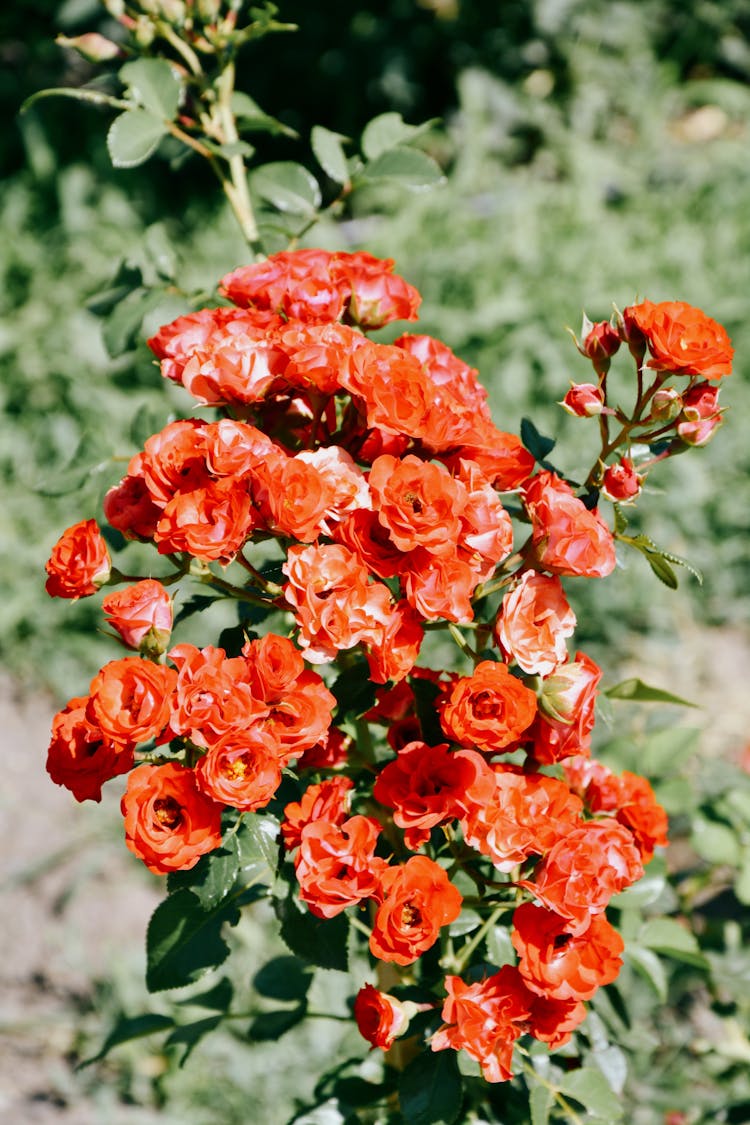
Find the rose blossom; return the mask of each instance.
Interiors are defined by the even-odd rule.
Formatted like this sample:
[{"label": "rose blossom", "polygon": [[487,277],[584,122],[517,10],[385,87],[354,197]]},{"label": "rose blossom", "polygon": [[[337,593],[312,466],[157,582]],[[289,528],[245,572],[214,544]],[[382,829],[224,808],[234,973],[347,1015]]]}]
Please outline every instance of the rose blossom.
[{"label": "rose blossom", "polygon": [[150,649],[155,652],[164,652],[172,629],[172,601],[163,585],[155,579],[146,579],[133,586],[110,594],[103,599],[102,606],[108,621],[117,631],[126,645],[136,649],[151,641]]},{"label": "rose blossom", "polygon": [[574,633],[576,617],[567,600],[559,578],[545,576],[529,570],[522,575],[518,585],[505,595],[497,621],[495,636],[500,647],[515,659],[525,673],[544,676],[548,675],[567,659],[566,638]]},{"label": "rose blossom", "polygon": [[574,495],[572,488],[553,472],[543,471],[533,478],[523,491],[524,500],[532,525],[532,537],[539,568],[561,575],[592,577],[604,577],[610,574],[615,566],[614,540],[611,532],[596,510],[588,510],[582,501]]},{"label": "rose blossom", "polygon": [[51,596],[75,599],[93,594],[108,580],[111,568],[109,552],[95,520],[90,518],[68,528],[54,546],[45,567],[48,576],[45,587]]}]

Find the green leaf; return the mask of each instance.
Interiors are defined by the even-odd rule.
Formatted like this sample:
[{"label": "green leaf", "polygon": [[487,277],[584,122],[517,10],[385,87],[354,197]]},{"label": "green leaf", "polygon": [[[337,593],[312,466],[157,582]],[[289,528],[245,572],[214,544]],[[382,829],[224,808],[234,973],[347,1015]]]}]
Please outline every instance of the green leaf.
[{"label": "green leaf", "polygon": [[614,532],[615,536],[620,536],[626,529],[628,525],[628,520],[619,504],[615,503],[613,506],[614,510]]},{"label": "green leaf", "polygon": [[676,589],[678,585],[678,581],[670,563],[681,566],[690,571],[700,584],[704,581],[701,572],[685,559],[672,553],[659,548],[648,536],[642,534],[632,537],[618,535],[619,541],[628,544],[645,556],[654,573],[663,583],[671,588]]},{"label": "green leaf", "polygon": [[349,182],[349,170],[346,156],[342,143],[348,138],[317,125],[312,128],[311,135],[311,145],[316,159],[328,177],[336,183],[343,185]]},{"label": "green leaf", "polygon": [[482,919],[478,912],[470,908],[465,908],[461,912],[458,918],[448,926],[448,932],[451,937],[461,936],[475,931],[481,923]]},{"label": "green leaf", "polygon": [[750,848],[746,846],[743,850],[740,868],[735,882],[734,889],[737,899],[744,905],[750,905]]},{"label": "green leaf", "polygon": [[281,924],[280,935],[290,950],[306,961],[322,968],[346,971],[348,964],[347,940],[350,922],[344,913],[330,919],[319,919],[308,912],[301,911],[292,894],[284,899],[274,899],[274,908]]},{"label": "green leaf", "polygon": [[190,870],[170,873],[167,879],[167,888],[170,895],[182,890],[189,890],[194,894],[204,909],[211,909],[218,906],[235,885],[240,869],[237,838],[234,834],[220,847],[201,857],[196,865]]},{"label": "green leaf", "polygon": [[638,944],[643,947],[699,967],[708,967],[708,963],[701,953],[696,936],[672,918],[663,917],[647,920],[638,933]]},{"label": "green leaf", "polygon": [[321,203],[321,193],[317,181],[308,170],[298,163],[290,162],[272,162],[257,169],[251,176],[251,184],[256,194],[280,211],[307,217],[314,216]]},{"label": "green leaf", "polygon": [[143,287],[143,276],[140,267],[133,266],[122,260],[108,288],[94,294],[85,301],[85,308],[96,316],[106,316],[130,293]]},{"label": "green leaf", "polygon": [[148,403],[142,403],[134,415],[128,431],[128,435],[133,445],[140,449],[150,437],[159,431],[164,423],[164,411],[158,411]]},{"label": "green leaf", "polygon": [[117,116],[111,124],[107,134],[107,147],[113,165],[118,168],[133,168],[145,162],[155,151],[161,139],[167,132],[167,128],[161,119],[145,109],[131,109]]},{"label": "green leaf", "polygon": [[286,1010],[279,1010],[258,1015],[252,1022],[248,1031],[249,1037],[256,1041],[268,1041],[277,1040],[285,1033],[304,1019],[308,1006],[304,1003],[295,1008]]},{"label": "green leaf", "polygon": [[360,717],[374,705],[376,696],[376,689],[370,678],[369,667],[365,659],[360,656],[351,666],[343,670],[332,685],[331,690],[338,703],[334,721],[339,724],[347,717]]},{"label": "green leaf", "polygon": [[531,1120],[531,1125],[548,1125],[550,1112],[553,1102],[553,1091],[546,1086],[538,1085],[534,1085],[529,1093],[529,1105]]},{"label": "green leaf", "polygon": [[604,1076],[599,1070],[589,1067],[585,1067],[568,1073],[560,1084],[560,1091],[581,1103],[591,1113],[602,1117],[609,1122],[619,1121],[623,1115],[623,1109],[617,1102],[612,1089]]},{"label": "green leaf", "polygon": [[308,993],[313,977],[313,967],[294,956],[283,955],[274,958],[259,969],[253,979],[253,988],[263,996],[284,1001],[302,1000]]},{"label": "green leaf", "polygon": [[169,121],[175,118],[179,106],[181,87],[179,76],[167,60],[158,58],[141,58],[125,64],[119,71],[119,77],[137,103],[157,117]]},{"label": "green leaf", "polygon": [[177,1001],[182,1006],[196,1006],[215,1011],[227,1012],[233,999],[234,990],[231,980],[227,977],[223,977],[220,981],[205,992]]},{"label": "green leaf", "polygon": [[664,967],[658,956],[651,950],[643,948],[635,944],[627,944],[625,952],[625,958],[651,986],[661,1002],[666,1004],[667,996],[667,980]]},{"label": "green leaf", "polygon": [[187,1024],[178,1027],[168,1036],[165,1046],[183,1046],[184,1050],[179,1060],[179,1067],[183,1066],[195,1047],[205,1035],[214,1030],[222,1021],[222,1015],[215,1015]]},{"label": "green leaf", "polygon": [[150,921],[147,934],[147,986],[150,992],[183,987],[197,980],[207,972],[223,963],[229,954],[229,948],[220,933],[225,921],[234,926],[239,919],[239,911],[233,902],[224,902],[209,910],[204,909],[197,895],[189,890],[180,888],[157,907]]},{"label": "green leaf", "polygon": [[85,1067],[103,1058],[115,1047],[126,1042],[146,1037],[158,1032],[174,1027],[174,1020],[168,1016],[150,1013],[135,1017],[129,1017],[121,1016],[97,1053],[79,1063],[77,1069]]},{"label": "green leaf", "polygon": [[736,833],[728,825],[698,815],[694,820],[691,838],[691,845],[700,857],[713,864],[727,864],[733,866],[739,866],[741,855],[740,842]]},{"label": "green leaf", "polygon": [[543,464],[547,456],[555,447],[557,441],[541,434],[529,418],[524,417],[521,421],[520,434],[523,445],[532,455],[538,463]]},{"label": "green leaf", "polygon": [[147,313],[163,301],[164,295],[160,288],[141,288],[132,292],[117,304],[104,322],[102,329],[102,336],[109,355],[115,358],[133,349],[141,337],[143,320]]},{"label": "green leaf", "polygon": [[426,1050],[415,1058],[404,1070],[399,1081],[399,1100],[404,1119],[411,1125],[453,1125],[460,1113],[463,1097],[463,1086],[455,1052],[450,1050],[435,1052]]},{"label": "green leaf", "polygon": [[293,139],[298,139],[299,135],[296,131],[262,110],[255,100],[245,93],[240,91],[235,91],[232,96],[231,103],[231,108],[237,119],[243,132],[267,132],[273,135],[283,135]]},{"label": "green leaf", "polygon": [[623,681],[602,693],[611,699],[622,699],[635,701],[672,703],[677,705],[696,708],[697,705],[665,690],[648,685],[638,678],[634,677]]},{"label": "green leaf", "polygon": [[500,968],[508,964],[516,964],[516,954],[511,939],[509,925],[494,925],[489,931],[487,939],[487,950],[489,958],[493,965]]},{"label": "green leaf", "polygon": [[395,182],[410,190],[422,190],[446,182],[443,173],[436,161],[421,150],[403,147],[396,147],[384,152],[362,168],[359,174],[367,180],[386,180]]},{"label": "green leaf", "polygon": [[271,883],[275,877],[279,858],[279,836],[280,828],[278,820],[270,814],[245,814],[237,832],[236,837],[238,847],[240,875],[243,883]]},{"label": "green leaf", "polygon": [[679,766],[696,752],[700,738],[700,729],[692,727],[674,727],[654,732],[647,737],[638,757],[638,770],[648,777],[672,777]]},{"label": "green leaf", "polygon": [[646,867],[644,876],[634,884],[610,899],[610,905],[619,909],[632,909],[644,907],[656,901],[663,893],[667,882],[666,871],[666,864],[663,856],[657,855]]},{"label": "green leaf", "polygon": [[365,126],[361,139],[361,149],[364,155],[369,161],[373,161],[389,150],[409,142],[425,132],[437,122],[435,118],[419,125],[410,125],[405,123],[401,115],[395,112],[387,112],[376,117]]}]

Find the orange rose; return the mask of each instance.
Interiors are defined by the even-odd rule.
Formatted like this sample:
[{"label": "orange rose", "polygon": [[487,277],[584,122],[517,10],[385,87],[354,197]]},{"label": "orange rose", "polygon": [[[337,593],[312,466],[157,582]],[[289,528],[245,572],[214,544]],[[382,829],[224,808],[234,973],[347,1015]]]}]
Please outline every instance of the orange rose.
[{"label": "orange rose", "polygon": [[512,1056],[514,1042],[528,1030],[528,1023],[534,998],[524,984],[516,967],[506,965],[491,977],[469,984],[456,976],[447,976],[445,984],[448,995],[441,1014],[446,1022],[432,1038],[431,1045],[433,1052],[445,1049],[463,1050],[481,1066],[484,1077],[489,1082],[508,1081],[512,1076]]},{"label": "orange rose", "polygon": [[512,942],[519,956],[519,970],[528,988],[539,995],[560,1000],[586,1000],[591,998],[599,987],[616,979],[622,965],[623,940],[602,914],[591,917],[589,927],[578,935],[571,934],[567,920],[556,913],[530,903],[524,903],[516,909],[513,918]]},{"label": "orange rose", "polygon": [[129,657],[106,664],[91,682],[87,716],[107,737],[119,742],[142,743],[158,736],[169,722],[171,696],[177,682],[177,674],[173,669],[136,657]]},{"label": "orange rose", "polygon": [[51,596],[75,599],[93,594],[108,580],[111,568],[109,552],[95,520],[89,519],[72,526],[65,531],[53,548],[45,567],[48,576],[45,588]]},{"label": "orange rose", "polygon": [[463,746],[474,747],[489,753],[495,753],[516,742],[532,723],[537,709],[536,696],[521,681],[511,674],[505,664],[482,660],[476,667],[472,676],[457,678],[442,706],[440,717],[441,725],[448,736]]},{"label": "orange rose", "polygon": [[436,941],[441,927],[455,920],[461,912],[462,895],[450,881],[444,869],[426,856],[412,856],[403,866],[387,869],[380,882],[386,897],[377,910],[370,940],[370,952],[384,961],[405,965],[411,964]]},{"label": "orange rose", "polygon": [[569,485],[554,473],[545,471],[535,476],[524,491],[524,502],[532,524],[532,537],[539,568],[560,575],[592,577],[605,577],[614,569],[616,560],[612,533],[595,510],[588,510]]},{"label": "orange rose", "polygon": [[623,314],[626,330],[631,333],[633,325],[645,338],[652,357],[647,363],[651,369],[690,376],[701,375],[707,379],[719,379],[731,373],[734,350],[726,330],[701,310],[683,302],[667,302],[655,303],[646,301],[625,309]]},{"label": "orange rose", "polygon": [[256,725],[242,730],[229,731],[211,746],[206,754],[199,759],[196,768],[196,781],[201,791],[214,800],[245,812],[264,808],[273,797],[281,782],[281,768],[274,739]]},{"label": "orange rose", "polygon": [[202,793],[197,787],[194,772],[174,762],[160,766],[140,765],[129,775],[127,789],[121,801],[121,808],[125,821],[126,844],[130,850],[158,875],[178,870],[188,870],[195,866],[201,856],[219,846],[221,842],[221,806]]},{"label": "orange rose", "polygon": [[591,917],[603,912],[612,896],[638,880],[644,874],[641,858],[631,833],[615,820],[608,819],[604,821],[591,821],[571,830],[554,845],[534,874],[534,881],[521,881],[520,885],[525,886],[548,908],[568,920],[566,931],[576,937],[588,929]]}]

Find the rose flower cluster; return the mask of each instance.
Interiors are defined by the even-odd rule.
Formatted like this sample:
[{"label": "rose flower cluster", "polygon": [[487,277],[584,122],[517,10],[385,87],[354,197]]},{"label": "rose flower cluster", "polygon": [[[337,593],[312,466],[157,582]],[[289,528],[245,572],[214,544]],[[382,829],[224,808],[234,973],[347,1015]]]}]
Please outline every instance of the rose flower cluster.
[{"label": "rose flower cluster", "polygon": [[[187,870],[222,843],[222,824],[270,807],[281,818],[282,867],[311,915],[328,920],[348,910],[367,931],[373,963],[390,962],[408,983],[418,981],[420,957],[439,942],[445,974],[441,992],[416,1005],[366,983],[354,1001],[356,1023],[370,1044],[388,1049],[418,1009],[435,1012],[427,1047],[467,1051],[491,1083],[510,1078],[515,1041],[528,1034],[555,1048],[567,1042],[585,1015],[585,1002],[618,975],[624,943],[604,913],[612,896],[634,883],[666,836],[666,817],[645,778],[613,772],[590,756],[600,670],[590,657],[568,647],[577,622],[563,580],[607,577],[615,567],[615,538],[596,498],[633,499],[642,481],[629,458],[629,441],[667,435],[673,446],[704,443],[720,420],[714,382],[728,373],[732,350],[723,329],[698,310],[677,302],[633,305],[612,324],[588,325],[580,350],[593,363],[598,382],[572,386],[563,405],[579,417],[616,415],[622,428],[582,490],[535,459],[518,438],[495,427],[476,373],[435,338],[406,334],[385,345],[366,334],[394,320],[415,320],[420,297],[392,266],[367,254],[301,250],[276,255],[224,277],[219,292],[230,304],[181,316],[148,341],[165,378],[180,384],[199,406],[218,409],[215,421],[187,416],[149,438],[104,500],[105,520],[127,539],[151,543],[175,573],[132,581],[116,570],[96,521],[87,519],[64,532],[47,564],[49,594],[73,599],[131,581],[102,600],[107,622],[135,654],[109,662],[55,718],[46,768],[80,800],[99,800],[104,781],[128,773],[122,808],[127,846],[156,873]],[[285,613],[288,635],[248,633],[239,653],[172,641],[172,584],[197,580],[217,595],[250,602],[256,615]],[[606,379],[611,356],[625,342],[638,366],[638,401],[630,417],[606,405]],[[474,667],[464,674],[417,664],[426,629],[451,634]],[[332,671],[360,667],[375,701],[346,729],[346,707],[331,693]],[[518,962],[498,968],[481,961],[481,938],[504,913]],[[478,889],[470,904],[485,929],[446,940],[465,903],[453,876],[466,872]],[[254,567],[246,552],[257,542],[281,554],[278,585]],[[279,799],[282,770],[296,778],[298,800]],[[672,376],[688,379],[681,391],[666,385]],[[221,576],[231,566],[243,582]]]}]

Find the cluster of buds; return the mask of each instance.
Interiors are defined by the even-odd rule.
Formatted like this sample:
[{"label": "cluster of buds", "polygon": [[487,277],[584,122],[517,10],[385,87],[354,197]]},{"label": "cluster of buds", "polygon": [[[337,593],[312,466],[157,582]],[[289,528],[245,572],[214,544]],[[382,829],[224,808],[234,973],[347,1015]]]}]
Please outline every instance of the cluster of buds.
[{"label": "cluster of buds", "polygon": [[[644,468],[687,447],[706,445],[721,423],[718,381],[731,372],[733,350],[724,328],[700,310],[682,302],[642,302],[616,314],[613,321],[592,322],[584,316],[581,341],[575,340],[580,353],[591,360],[599,382],[573,384],[561,403],[568,413],[580,417],[601,417],[605,442],[598,473],[589,481],[615,502],[630,502],[638,496],[645,477],[636,471],[631,455],[620,455],[617,461],[607,464],[607,459],[625,445],[657,446]],[[612,357],[625,342],[637,366],[637,396],[631,413],[607,405],[607,379]],[[610,439],[609,417],[620,423],[620,432]],[[688,382],[681,388],[664,384],[677,375]],[[653,375],[653,381],[647,385],[647,375]]]},{"label": "cluster of buds", "polygon": [[[123,643],[140,653],[110,662],[55,718],[47,771],[79,799],[98,799],[107,779],[129,773],[122,808],[127,846],[154,872],[188,871],[221,844],[223,826],[263,809],[278,815],[283,854],[279,872],[314,918],[355,917],[375,962],[404,969],[417,984],[421,957],[440,943],[445,979],[426,978],[414,1003],[364,984],[353,1009],[361,1033],[375,1046],[387,1048],[421,1010],[426,1050],[466,1050],[491,1083],[512,1077],[514,1043],[527,1034],[554,1048],[569,1042],[596,990],[619,974],[623,941],[604,915],[610,898],[635,882],[666,836],[666,816],[644,777],[615,774],[590,756],[600,669],[588,655],[567,649],[577,622],[562,582],[569,577],[605,578],[615,567],[614,535],[598,510],[550,467],[540,470],[518,438],[495,427],[476,373],[435,338],[406,334],[385,345],[366,334],[394,320],[415,320],[420,295],[385,262],[367,255],[301,249],[235,270],[220,283],[229,304],[181,316],[148,341],[163,373],[219,419],[181,418],[148,439],[104,500],[107,521],[127,538],[152,544],[174,573],[158,579],[125,577],[113,565],[96,521],[86,519],[63,534],[47,563],[49,593],[68,598],[91,596],[104,584],[136,583],[103,598],[104,611]],[[688,376],[677,425],[700,424],[715,405],[708,382],[727,373],[728,347],[713,321],[684,305],[645,304],[626,310],[629,340],[643,339],[658,386],[640,393],[635,427],[670,373]],[[285,613],[288,636],[247,634],[236,651],[171,642],[171,584],[197,580],[216,594],[253,606],[255,621]],[[606,365],[623,336],[593,325],[582,344],[601,379],[570,398],[583,414],[604,413]],[[425,630],[443,628],[474,666],[467,675],[417,664]],[[477,979],[470,970],[490,929],[505,914],[517,961]],[[615,500],[635,496],[642,481],[626,456],[605,471],[600,490]],[[359,707],[329,690],[337,667],[371,683],[373,704]],[[274,581],[248,555],[259,542],[282,557]],[[481,917],[479,931],[449,939],[448,928],[468,906]],[[469,902],[456,882],[461,872],[478,888]],[[298,799],[278,796],[283,770]],[[520,521],[505,506],[508,493],[520,504]],[[516,547],[519,522],[529,534]]]}]

